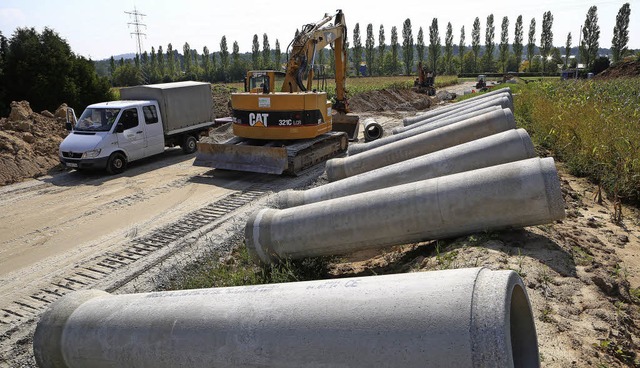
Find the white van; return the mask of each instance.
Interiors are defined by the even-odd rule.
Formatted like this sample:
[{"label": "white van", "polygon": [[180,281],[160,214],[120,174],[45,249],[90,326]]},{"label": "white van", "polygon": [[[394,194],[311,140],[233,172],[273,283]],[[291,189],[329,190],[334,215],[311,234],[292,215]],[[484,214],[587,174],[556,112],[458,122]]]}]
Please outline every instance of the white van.
[{"label": "white van", "polygon": [[210,85],[207,83],[193,82],[170,83],[122,88],[121,97],[131,99],[99,103],[88,106],[79,118],[75,119],[75,124],[68,123],[71,132],[60,145],[60,160],[67,167],[78,169],[104,169],[113,174],[123,172],[129,162],[161,153],[165,147],[180,145],[187,154],[196,152],[199,137],[207,133],[209,128],[214,125],[213,108]]}]

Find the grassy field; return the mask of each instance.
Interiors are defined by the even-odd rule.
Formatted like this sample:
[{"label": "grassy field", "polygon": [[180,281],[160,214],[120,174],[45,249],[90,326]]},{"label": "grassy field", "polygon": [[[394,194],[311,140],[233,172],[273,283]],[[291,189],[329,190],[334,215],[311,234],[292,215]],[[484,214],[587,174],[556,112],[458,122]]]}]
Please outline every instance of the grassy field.
[{"label": "grassy field", "polygon": [[[375,90],[394,88],[412,88],[416,76],[391,76],[389,77],[353,77],[347,78],[347,90],[350,97],[358,94]],[[451,85],[458,84],[458,78],[454,75],[452,76],[438,76],[435,81],[436,89]],[[330,99],[335,97],[335,80],[327,78],[325,88],[319,87],[317,81],[314,81],[313,88],[327,91],[328,97]],[[232,83],[227,85],[232,88],[236,88],[239,92],[244,89],[243,83]]]},{"label": "grassy field", "polygon": [[630,203],[640,204],[640,93],[640,78],[608,80],[548,81],[518,85],[516,98],[514,98],[515,112],[519,125],[527,130],[537,144],[550,150],[554,156],[565,162],[574,175],[587,177],[596,183],[613,196]]}]

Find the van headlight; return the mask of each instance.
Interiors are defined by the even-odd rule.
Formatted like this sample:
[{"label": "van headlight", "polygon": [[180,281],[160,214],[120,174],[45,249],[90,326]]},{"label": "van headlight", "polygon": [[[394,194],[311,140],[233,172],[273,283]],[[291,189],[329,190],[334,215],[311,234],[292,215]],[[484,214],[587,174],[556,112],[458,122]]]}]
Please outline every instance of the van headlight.
[{"label": "van headlight", "polygon": [[82,158],[84,159],[91,158],[95,158],[100,154],[101,150],[102,149],[96,149],[88,151],[87,151],[83,153]]}]

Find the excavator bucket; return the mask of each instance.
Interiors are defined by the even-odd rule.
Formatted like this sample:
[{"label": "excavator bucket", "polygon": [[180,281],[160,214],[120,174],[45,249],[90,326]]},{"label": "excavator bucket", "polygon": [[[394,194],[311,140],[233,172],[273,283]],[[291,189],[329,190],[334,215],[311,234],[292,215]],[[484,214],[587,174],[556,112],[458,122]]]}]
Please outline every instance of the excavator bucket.
[{"label": "excavator bucket", "polygon": [[286,147],[277,147],[261,145],[260,146],[244,144],[247,141],[237,137],[223,143],[209,143],[199,142],[196,157],[193,164],[195,166],[209,167],[222,169],[263,173],[281,175],[288,167],[288,159]]},{"label": "excavator bucket", "polygon": [[359,116],[352,114],[346,114],[339,112],[332,115],[332,131],[343,132],[347,134],[349,141],[355,141],[358,139],[359,129]]}]

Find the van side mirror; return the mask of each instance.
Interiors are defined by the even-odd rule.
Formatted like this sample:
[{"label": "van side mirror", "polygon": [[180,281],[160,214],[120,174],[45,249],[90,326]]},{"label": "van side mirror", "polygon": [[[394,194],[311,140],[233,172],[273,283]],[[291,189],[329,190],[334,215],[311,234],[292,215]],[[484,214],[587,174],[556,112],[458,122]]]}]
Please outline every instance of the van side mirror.
[{"label": "van side mirror", "polygon": [[73,128],[73,126],[71,122],[70,121],[66,121],[65,123],[65,127],[67,131],[71,131]]},{"label": "van side mirror", "polygon": [[123,133],[124,131],[124,125],[120,122],[118,123],[117,124],[115,129],[115,133]]}]

